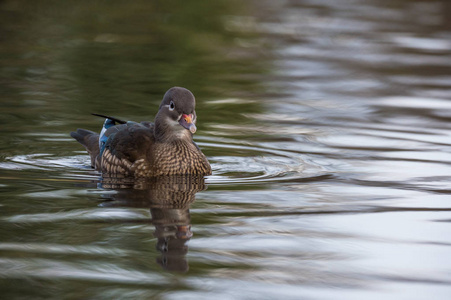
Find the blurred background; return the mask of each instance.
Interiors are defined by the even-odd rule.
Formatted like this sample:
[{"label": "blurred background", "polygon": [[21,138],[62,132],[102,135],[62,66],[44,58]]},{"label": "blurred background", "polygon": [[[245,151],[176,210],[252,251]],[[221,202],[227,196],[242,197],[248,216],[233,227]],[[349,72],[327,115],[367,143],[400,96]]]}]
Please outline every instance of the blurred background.
[{"label": "blurred background", "polygon": [[[0,274],[0,291],[4,298],[33,298],[240,299],[381,299],[448,299],[451,294],[450,224],[451,220],[451,122],[451,1],[382,0],[202,1],[34,1],[4,0],[0,2]],[[165,91],[172,86],[185,86],[196,95],[198,124],[195,140],[212,163],[213,175],[189,188],[160,191],[161,184],[149,188],[150,193],[120,191],[113,185],[100,187],[98,174],[90,169],[87,152],[68,134],[77,127],[100,131],[103,121],[89,114],[98,113],[129,120],[153,120]],[[175,206],[150,201],[175,197],[188,200]]]}]

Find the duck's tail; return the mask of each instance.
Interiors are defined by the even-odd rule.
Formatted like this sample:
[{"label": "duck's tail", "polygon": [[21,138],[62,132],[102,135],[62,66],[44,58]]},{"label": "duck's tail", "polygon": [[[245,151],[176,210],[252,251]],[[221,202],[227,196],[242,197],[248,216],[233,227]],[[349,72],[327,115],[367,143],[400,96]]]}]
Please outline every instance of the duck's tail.
[{"label": "duck's tail", "polygon": [[97,169],[98,167],[96,165],[96,160],[98,156],[100,151],[99,148],[99,134],[96,133],[92,131],[83,129],[77,129],[77,131],[75,132],[71,132],[71,137],[72,137],[85,147],[91,158],[91,165],[92,167]]}]

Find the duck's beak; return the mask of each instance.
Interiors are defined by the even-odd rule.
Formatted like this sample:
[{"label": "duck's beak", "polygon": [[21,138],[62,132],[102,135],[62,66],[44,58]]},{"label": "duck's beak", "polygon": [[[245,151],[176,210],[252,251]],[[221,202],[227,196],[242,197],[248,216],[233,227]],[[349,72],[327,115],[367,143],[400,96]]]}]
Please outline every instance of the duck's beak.
[{"label": "duck's beak", "polygon": [[193,114],[188,114],[190,115],[185,114],[184,113],[179,121],[179,124],[190,131],[193,135],[195,133],[197,129],[194,123],[193,122]]}]

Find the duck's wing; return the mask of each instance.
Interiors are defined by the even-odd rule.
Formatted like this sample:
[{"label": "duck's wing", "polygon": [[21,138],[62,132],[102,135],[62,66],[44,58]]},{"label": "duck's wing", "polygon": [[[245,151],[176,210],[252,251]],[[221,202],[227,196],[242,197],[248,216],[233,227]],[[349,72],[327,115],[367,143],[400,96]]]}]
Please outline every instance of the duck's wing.
[{"label": "duck's wing", "polygon": [[146,159],[149,150],[155,142],[153,131],[153,124],[148,122],[144,123],[127,122],[127,123],[110,127],[106,129],[103,136],[100,136],[100,140],[106,139],[105,144],[101,146],[100,152],[101,162],[101,168],[102,172],[112,175],[132,175],[134,171],[133,167],[134,163],[138,160]]},{"label": "duck's wing", "polygon": [[72,137],[85,147],[90,156],[91,160],[91,166],[97,169],[99,168],[98,161],[98,157],[101,152],[106,140],[104,136],[106,129],[116,125],[116,123],[121,124],[125,124],[126,122],[122,120],[116,118],[103,115],[99,114],[92,114],[106,119],[103,126],[101,134],[96,133],[92,131],[84,129],[77,129],[77,131],[69,133]]},{"label": "duck's wing", "polygon": [[[95,113],[91,114],[105,119],[100,135],[90,130],[78,129],[74,132],[71,132],[71,136],[84,146],[89,154],[91,159],[91,166],[102,171],[108,169],[108,165],[110,170],[116,165],[130,165],[139,157],[145,155],[146,151],[142,150],[148,146],[149,141],[153,139],[153,123],[149,122],[142,122],[139,124],[135,122],[129,122],[113,117]],[[106,149],[108,149],[108,155],[104,161],[104,166],[101,165]]]}]

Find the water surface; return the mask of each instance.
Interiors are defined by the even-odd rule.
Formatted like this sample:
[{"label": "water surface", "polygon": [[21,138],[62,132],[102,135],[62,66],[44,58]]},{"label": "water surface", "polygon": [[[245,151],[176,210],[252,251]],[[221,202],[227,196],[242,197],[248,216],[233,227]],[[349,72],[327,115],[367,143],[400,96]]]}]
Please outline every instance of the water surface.
[{"label": "water surface", "polygon": [[[165,1],[103,2],[98,1],[34,2],[10,0],[0,3],[1,150],[0,155],[0,291],[7,299],[22,298],[249,299],[423,299],[448,299],[451,294],[450,226],[451,216],[451,140],[451,72],[451,5],[446,1],[227,1],[175,3]],[[102,121],[89,115],[92,111],[132,120],[152,120],[164,92],[173,85],[188,87],[197,98],[198,131],[194,138],[212,163],[213,175],[207,178],[121,185],[116,182],[101,182],[99,174],[89,168],[89,156],[68,134],[77,127],[99,131]]]}]

